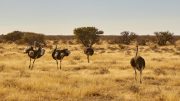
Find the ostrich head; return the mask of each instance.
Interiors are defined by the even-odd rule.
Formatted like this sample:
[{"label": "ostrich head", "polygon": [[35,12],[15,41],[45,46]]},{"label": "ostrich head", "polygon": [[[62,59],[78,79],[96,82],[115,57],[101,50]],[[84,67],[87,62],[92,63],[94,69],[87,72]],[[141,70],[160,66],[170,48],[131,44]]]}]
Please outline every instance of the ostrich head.
[{"label": "ostrich head", "polygon": [[30,46],[24,49],[24,53],[30,53],[28,52],[34,49],[32,48],[34,47]]},{"label": "ostrich head", "polygon": [[138,44],[136,44],[136,48],[138,48]]},{"label": "ostrich head", "polygon": [[136,47],[137,49],[139,45],[138,41],[135,42],[136,44],[135,43]]}]

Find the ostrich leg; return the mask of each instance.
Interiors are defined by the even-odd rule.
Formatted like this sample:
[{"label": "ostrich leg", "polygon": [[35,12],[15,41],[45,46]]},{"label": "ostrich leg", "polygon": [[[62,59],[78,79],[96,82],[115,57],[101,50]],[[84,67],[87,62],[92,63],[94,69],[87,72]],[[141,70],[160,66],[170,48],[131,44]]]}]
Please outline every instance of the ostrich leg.
[{"label": "ostrich leg", "polygon": [[89,57],[89,55],[87,55],[88,64],[90,62]]},{"label": "ostrich leg", "polygon": [[137,82],[137,74],[136,69],[134,69],[135,71],[135,79]]},{"label": "ostrich leg", "polygon": [[56,58],[57,68],[58,70],[58,60]]},{"label": "ostrich leg", "polygon": [[61,64],[62,60],[60,58],[60,70],[61,68]]},{"label": "ostrich leg", "polygon": [[140,83],[142,83],[142,68],[140,71]]},{"label": "ostrich leg", "polygon": [[31,59],[30,57],[29,69],[31,68]]},{"label": "ostrich leg", "polygon": [[32,71],[34,64],[34,63],[36,59],[34,59],[31,69]]}]

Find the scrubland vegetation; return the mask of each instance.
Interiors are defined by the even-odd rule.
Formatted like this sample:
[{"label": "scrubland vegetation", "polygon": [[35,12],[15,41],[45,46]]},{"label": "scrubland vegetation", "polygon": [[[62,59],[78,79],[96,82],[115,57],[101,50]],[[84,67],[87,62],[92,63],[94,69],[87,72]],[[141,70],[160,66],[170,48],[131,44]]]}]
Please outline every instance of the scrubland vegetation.
[{"label": "scrubland vegetation", "polygon": [[[118,42],[119,38],[115,37],[116,38],[102,36],[100,41],[93,46],[95,53],[91,58],[91,62],[87,63],[86,55],[83,52],[83,46],[73,39],[75,37],[55,36],[57,37],[40,35],[42,42],[45,42],[45,46],[46,52],[44,56],[36,61],[33,71],[28,69],[29,61],[27,54],[24,54],[23,51],[27,44],[31,44],[31,41],[24,41],[25,35],[19,37],[23,41],[18,43],[19,39],[15,40],[13,36],[14,41],[5,39],[5,35],[1,36],[0,51],[0,100],[3,101],[179,101],[180,97],[180,41],[178,41],[178,37],[175,37],[176,42],[172,41],[166,43],[166,45],[160,45],[164,42],[158,45],[159,40],[157,41],[155,36],[143,36],[139,37],[139,42],[146,43],[139,46],[139,52],[141,56],[143,56],[146,61],[146,66],[143,72],[143,80],[142,84],[134,80],[134,71],[130,64],[130,60],[135,54],[135,44],[133,40],[127,45],[123,44],[123,42]],[[71,52],[70,56],[64,59],[62,65],[62,70],[57,70],[56,66],[56,62],[52,59],[51,54],[56,43],[62,48],[68,48]]]}]

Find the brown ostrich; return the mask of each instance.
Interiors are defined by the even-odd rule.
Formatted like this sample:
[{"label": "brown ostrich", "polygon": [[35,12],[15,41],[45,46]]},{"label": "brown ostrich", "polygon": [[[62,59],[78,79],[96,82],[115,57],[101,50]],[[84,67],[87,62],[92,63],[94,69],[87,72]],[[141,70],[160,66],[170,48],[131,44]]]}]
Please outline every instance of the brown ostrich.
[{"label": "brown ostrich", "polygon": [[137,76],[137,74],[136,70],[140,71],[140,83],[142,83],[142,72],[145,67],[145,61],[143,57],[139,56],[138,55],[138,45],[136,45],[136,52],[135,57],[132,58],[130,62],[131,64],[131,65],[135,71],[135,80],[137,81],[137,77],[136,79]]}]

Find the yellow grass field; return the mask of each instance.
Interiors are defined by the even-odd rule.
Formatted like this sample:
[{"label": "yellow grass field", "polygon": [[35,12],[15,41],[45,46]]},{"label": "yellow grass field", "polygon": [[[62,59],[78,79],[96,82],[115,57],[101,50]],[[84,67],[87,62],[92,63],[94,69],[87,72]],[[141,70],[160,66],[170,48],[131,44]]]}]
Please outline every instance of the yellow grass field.
[{"label": "yellow grass field", "polygon": [[143,81],[141,85],[139,82],[139,71],[138,74],[138,81],[135,81],[134,76],[134,71],[130,64],[130,60],[135,54],[135,45],[126,46],[120,45],[112,45],[105,42],[99,45],[94,45],[95,53],[90,59],[90,63],[88,65],[87,61],[86,56],[83,52],[83,47],[80,45],[72,45],[58,44],[63,48],[68,47],[71,52],[70,56],[64,58],[62,65],[62,70],[57,70],[56,65],[56,61],[52,59],[51,55],[53,43],[49,43],[44,56],[38,59],[35,63],[33,71],[28,69],[29,61],[29,57],[22,51],[26,47],[22,45],[10,44],[0,44],[0,101],[180,101],[180,46],[175,47],[173,46],[167,46],[161,47],[153,45],[143,46],[139,46],[139,52],[142,57],[146,60],[146,66],[143,72]]}]

